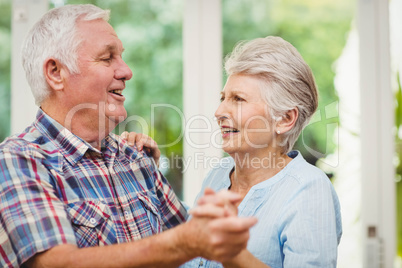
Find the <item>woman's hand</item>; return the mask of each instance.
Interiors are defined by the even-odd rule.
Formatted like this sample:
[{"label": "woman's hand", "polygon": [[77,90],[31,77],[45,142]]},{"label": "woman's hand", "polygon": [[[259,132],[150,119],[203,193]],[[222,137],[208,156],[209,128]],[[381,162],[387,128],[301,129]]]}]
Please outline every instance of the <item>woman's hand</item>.
[{"label": "woman's hand", "polygon": [[122,139],[126,140],[129,146],[136,146],[138,150],[142,150],[144,147],[144,149],[154,160],[157,166],[159,166],[159,162],[161,154],[161,153],[156,142],[150,137],[144,134],[133,132],[128,133],[130,132],[125,131],[120,135]]},{"label": "woman's hand", "polygon": [[[194,217],[221,218],[237,216],[238,212],[236,204],[241,201],[241,196],[233,192],[226,190],[216,192],[210,188],[206,188],[203,195],[197,202],[197,206],[188,212]],[[245,267],[266,268],[270,268],[268,266],[255,257],[246,249],[243,249],[239,254],[232,258],[222,262],[224,267],[241,268]]]},{"label": "woman's hand", "polygon": [[237,216],[237,208],[235,204],[241,201],[241,196],[233,192],[226,190],[224,190],[217,192],[210,188],[206,188],[203,195],[197,202],[197,206],[188,212],[194,217],[206,217],[213,218],[233,216]]}]

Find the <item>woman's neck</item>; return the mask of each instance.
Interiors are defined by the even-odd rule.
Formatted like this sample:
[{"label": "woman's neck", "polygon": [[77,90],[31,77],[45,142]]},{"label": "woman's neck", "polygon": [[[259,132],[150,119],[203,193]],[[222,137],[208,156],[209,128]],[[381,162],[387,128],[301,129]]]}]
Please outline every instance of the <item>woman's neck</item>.
[{"label": "woman's neck", "polygon": [[231,182],[230,190],[239,193],[244,198],[250,189],[255,185],[272,177],[282,170],[292,159],[278,150],[263,151],[259,150],[255,152],[239,153],[235,153],[231,155],[234,159],[235,163],[235,169],[232,173],[230,178]]}]

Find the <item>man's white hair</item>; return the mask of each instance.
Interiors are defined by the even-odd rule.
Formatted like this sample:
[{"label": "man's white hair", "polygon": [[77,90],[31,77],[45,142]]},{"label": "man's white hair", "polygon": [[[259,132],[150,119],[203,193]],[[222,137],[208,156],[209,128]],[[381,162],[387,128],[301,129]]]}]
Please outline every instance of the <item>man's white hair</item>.
[{"label": "man's white hair", "polygon": [[77,62],[77,50],[83,40],[78,38],[76,25],[78,20],[83,20],[88,21],[100,19],[108,21],[110,12],[109,10],[105,10],[90,4],[82,5],[68,5],[53,9],[47,12],[32,28],[27,35],[22,47],[22,62],[28,82],[31,88],[35,101],[38,106],[50,95],[50,89],[44,75],[43,65],[46,59],[52,57],[58,60],[67,68],[70,73],[75,74],[80,72]]}]

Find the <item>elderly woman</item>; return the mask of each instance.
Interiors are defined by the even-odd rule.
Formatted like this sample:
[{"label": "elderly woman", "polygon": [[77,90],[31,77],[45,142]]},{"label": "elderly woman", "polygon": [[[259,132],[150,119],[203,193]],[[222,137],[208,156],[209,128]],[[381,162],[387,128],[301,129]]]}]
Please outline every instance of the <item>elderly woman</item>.
[{"label": "elderly woman", "polygon": [[[330,181],[324,172],[306,162],[300,152],[292,150],[293,145],[317,108],[318,100],[317,90],[312,72],[296,49],[289,43],[278,37],[266,37],[239,44],[226,59],[225,67],[228,77],[226,84],[221,94],[221,103],[215,114],[222,131],[223,150],[231,156],[222,160],[220,165],[212,169],[205,179],[202,188],[201,193],[210,188],[216,191],[228,189],[239,194],[243,198],[237,205],[239,216],[256,216],[259,222],[251,230],[247,248],[229,263],[224,263],[224,267],[336,267],[337,255],[337,248],[342,233],[340,208],[338,198]],[[199,258],[186,263],[184,267],[222,267],[222,264]],[[195,216],[216,216],[214,212],[200,205],[193,210]],[[200,203],[209,203],[208,198],[203,197]]]}]

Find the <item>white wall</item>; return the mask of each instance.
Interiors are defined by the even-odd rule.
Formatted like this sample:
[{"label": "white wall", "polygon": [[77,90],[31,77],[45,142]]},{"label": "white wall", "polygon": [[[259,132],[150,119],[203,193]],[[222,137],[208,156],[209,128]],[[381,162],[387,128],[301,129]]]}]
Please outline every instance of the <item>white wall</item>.
[{"label": "white wall", "polygon": [[363,267],[393,267],[396,251],[395,200],[395,178],[393,162],[394,150],[394,142],[393,130],[394,124],[394,109],[393,96],[391,87],[389,21],[389,2],[381,0],[358,0],[358,23],[360,66],[361,137],[361,182],[362,205],[361,214],[363,238]]},{"label": "white wall", "polygon": [[26,34],[30,29],[48,9],[48,0],[13,0],[12,13],[12,49],[11,72],[11,135],[22,131],[33,122],[38,108],[35,104],[30,88],[26,80],[24,71],[21,62],[20,49]]},{"label": "white wall", "polygon": [[222,88],[222,37],[221,14],[221,5],[220,1],[214,0],[186,0],[185,4],[183,28],[184,70],[183,101],[185,120],[184,159],[188,168],[184,171],[184,200],[188,205],[192,206],[195,198],[201,188],[201,184],[209,169],[212,163],[221,157],[221,152],[211,139],[211,132],[216,133],[218,127],[214,119],[214,112],[219,104],[219,95]]}]

